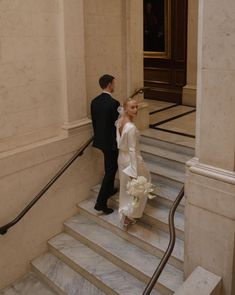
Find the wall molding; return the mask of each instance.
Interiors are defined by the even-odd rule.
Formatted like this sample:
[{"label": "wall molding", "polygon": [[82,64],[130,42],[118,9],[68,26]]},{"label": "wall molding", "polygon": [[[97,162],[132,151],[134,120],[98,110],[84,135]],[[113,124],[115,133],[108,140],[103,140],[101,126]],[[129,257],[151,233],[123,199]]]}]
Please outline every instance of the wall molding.
[{"label": "wall molding", "polygon": [[188,168],[190,172],[207,177],[211,179],[217,180],[223,182],[230,184],[235,185],[235,172],[227,170],[212,166],[200,163],[198,158],[193,158],[193,159],[187,162],[186,165],[190,168]]}]

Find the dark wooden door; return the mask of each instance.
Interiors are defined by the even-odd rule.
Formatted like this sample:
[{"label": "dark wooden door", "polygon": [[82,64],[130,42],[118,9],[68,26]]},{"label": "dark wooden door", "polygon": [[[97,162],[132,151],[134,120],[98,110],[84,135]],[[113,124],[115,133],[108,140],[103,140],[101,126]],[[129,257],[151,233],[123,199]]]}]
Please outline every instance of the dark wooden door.
[{"label": "dark wooden door", "polygon": [[151,88],[145,92],[145,98],[168,101],[170,102],[181,103],[182,99],[182,89],[186,82],[186,64],[187,42],[187,0],[171,0],[170,3],[169,13],[170,17],[170,29],[171,27],[169,38],[170,39],[169,46],[169,50],[170,54],[169,58],[154,57],[144,57],[144,85]]}]

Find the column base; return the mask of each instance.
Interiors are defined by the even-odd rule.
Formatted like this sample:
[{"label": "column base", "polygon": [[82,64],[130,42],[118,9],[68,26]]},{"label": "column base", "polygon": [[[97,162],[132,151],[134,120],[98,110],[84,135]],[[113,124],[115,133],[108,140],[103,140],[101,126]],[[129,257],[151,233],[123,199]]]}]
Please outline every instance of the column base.
[{"label": "column base", "polygon": [[187,86],[183,87],[182,102],[183,105],[191,106],[196,107],[196,86],[194,85],[185,85]]},{"label": "column base", "polygon": [[186,277],[199,265],[223,278],[223,284],[224,294],[229,295],[235,294],[235,271],[235,213],[235,173],[200,163],[195,157],[193,160],[187,163],[187,168],[185,188],[186,203],[185,208],[185,216],[186,220],[185,227],[185,275]]}]

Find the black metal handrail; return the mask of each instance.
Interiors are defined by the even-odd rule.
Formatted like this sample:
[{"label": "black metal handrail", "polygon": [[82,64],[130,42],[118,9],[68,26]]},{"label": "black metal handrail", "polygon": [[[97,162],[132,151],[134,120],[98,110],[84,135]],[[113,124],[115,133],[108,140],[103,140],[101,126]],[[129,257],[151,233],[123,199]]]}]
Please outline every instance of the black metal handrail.
[{"label": "black metal handrail", "polygon": [[134,98],[136,95],[144,93],[145,90],[149,90],[152,88],[148,87],[140,87],[142,88],[137,88],[129,98]]},{"label": "black metal handrail", "polygon": [[86,149],[90,144],[93,140],[93,135],[71,158],[56,174],[43,188],[33,199],[17,216],[16,218],[15,218],[10,222],[1,227],[0,228],[0,234],[2,235],[6,234],[9,229],[10,228],[20,221],[23,217],[39,200],[45,193],[55,182],[67,169],[77,158],[83,154]]},{"label": "black metal handrail", "polygon": [[178,206],[184,195],[184,186],[179,193],[170,210],[168,218],[169,222],[170,238],[169,242],[168,247],[157,268],[149,282],[144,291],[141,295],[149,295],[153,289],[157,281],[163,270],[169,259],[174,248],[176,236],[175,231],[174,218],[175,212]]}]

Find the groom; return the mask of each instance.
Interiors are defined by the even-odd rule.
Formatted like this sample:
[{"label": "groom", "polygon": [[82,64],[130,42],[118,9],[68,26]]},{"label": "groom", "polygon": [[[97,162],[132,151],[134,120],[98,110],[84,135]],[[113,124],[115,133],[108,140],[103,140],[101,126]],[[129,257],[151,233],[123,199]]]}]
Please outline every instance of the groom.
[{"label": "groom", "polygon": [[104,158],[104,168],[105,172],[101,187],[97,198],[96,203],[94,208],[98,211],[102,211],[106,214],[109,214],[113,212],[113,209],[107,207],[107,202],[109,197],[115,194],[118,190],[114,188],[114,181],[118,166],[117,165],[118,152],[116,140],[116,133],[115,122],[118,117],[118,113],[117,108],[119,107],[120,103],[112,97],[115,87],[115,77],[106,74],[99,78],[99,84],[102,90],[101,94],[92,100],[91,105],[91,111],[92,121],[94,132],[94,137],[93,146],[99,149],[103,152]]}]

